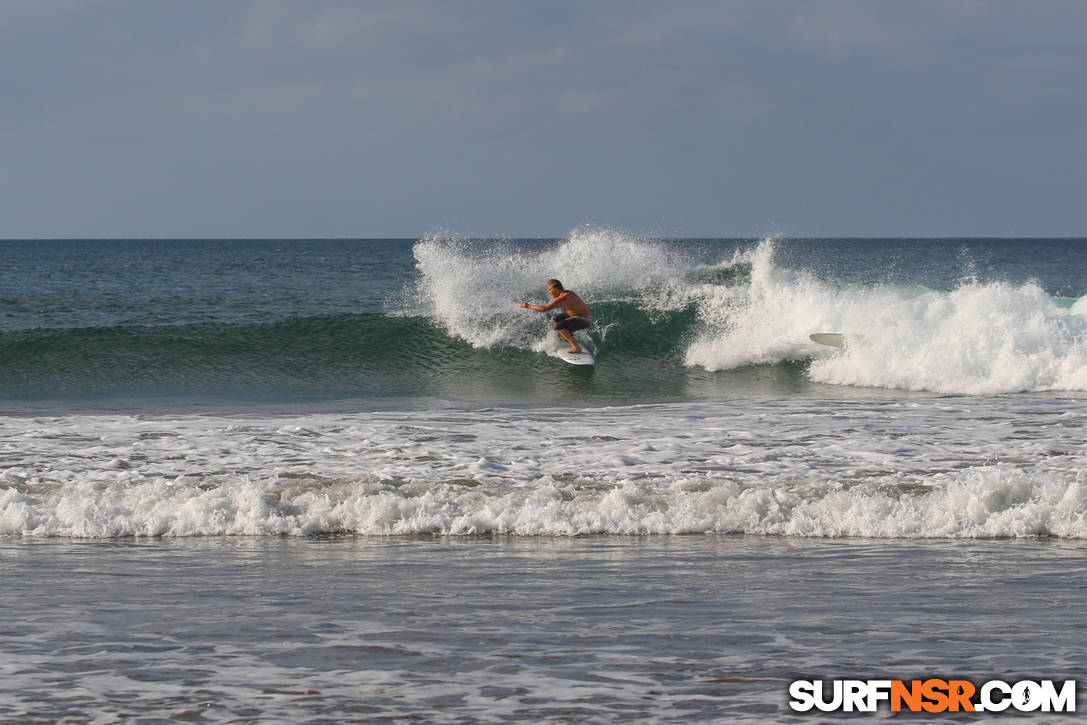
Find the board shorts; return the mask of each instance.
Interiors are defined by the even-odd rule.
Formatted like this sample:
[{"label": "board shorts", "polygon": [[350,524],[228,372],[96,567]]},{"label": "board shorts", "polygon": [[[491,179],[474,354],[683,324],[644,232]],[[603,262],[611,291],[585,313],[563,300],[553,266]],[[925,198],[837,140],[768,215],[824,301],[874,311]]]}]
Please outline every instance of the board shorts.
[{"label": "board shorts", "polygon": [[571,332],[582,330],[589,328],[591,323],[588,317],[572,316],[567,313],[561,313],[552,318],[553,326],[555,330],[565,330]]}]

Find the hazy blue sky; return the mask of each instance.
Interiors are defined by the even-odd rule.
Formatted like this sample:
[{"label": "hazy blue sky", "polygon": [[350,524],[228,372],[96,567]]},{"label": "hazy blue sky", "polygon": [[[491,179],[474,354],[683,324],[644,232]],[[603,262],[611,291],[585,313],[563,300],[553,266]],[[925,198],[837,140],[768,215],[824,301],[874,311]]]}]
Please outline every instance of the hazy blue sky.
[{"label": "hazy blue sky", "polygon": [[790,236],[1087,236],[1087,2],[1080,0],[967,1],[935,0],[640,2],[636,0],[528,2],[273,0],[0,0],[0,237],[415,237],[437,229],[484,236],[560,236],[585,223],[649,235],[742,236],[775,233]]}]

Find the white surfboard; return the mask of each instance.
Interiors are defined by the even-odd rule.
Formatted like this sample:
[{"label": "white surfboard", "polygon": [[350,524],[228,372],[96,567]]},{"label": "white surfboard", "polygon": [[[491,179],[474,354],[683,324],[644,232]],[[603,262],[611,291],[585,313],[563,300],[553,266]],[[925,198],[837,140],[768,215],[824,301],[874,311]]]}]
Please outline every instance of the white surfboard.
[{"label": "white surfboard", "polygon": [[595,365],[595,359],[592,354],[584,350],[578,353],[572,353],[567,348],[550,353],[552,356],[557,357],[572,365],[584,365],[591,366]]},{"label": "white surfboard", "polygon": [[823,345],[835,347],[842,347],[845,343],[845,336],[838,333],[813,333],[808,336],[814,342]]}]

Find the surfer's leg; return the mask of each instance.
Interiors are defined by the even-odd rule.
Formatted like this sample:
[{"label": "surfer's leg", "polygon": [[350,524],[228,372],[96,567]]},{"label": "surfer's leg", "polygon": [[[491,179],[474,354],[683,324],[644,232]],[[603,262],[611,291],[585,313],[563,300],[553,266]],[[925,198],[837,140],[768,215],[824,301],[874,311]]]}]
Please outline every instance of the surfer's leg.
[{"label": "surfer's leg", "polygon": [[[580,353],[581,349],[568,327],[572,326],[572,323],[579,318],[572,317],[566,313],[561,313],[552,319],[553,324],[556,331],[563,339],[571,345],[570,353]],[[582,329],[579,326],[574,329]]]},{"label": "surfer's leg", "polygon": [[565,329],[558,329],[557,332],[563,339],[571,345],[570,353],[577,353],[581,352],[580,346],[578,344],[572,333]]}]

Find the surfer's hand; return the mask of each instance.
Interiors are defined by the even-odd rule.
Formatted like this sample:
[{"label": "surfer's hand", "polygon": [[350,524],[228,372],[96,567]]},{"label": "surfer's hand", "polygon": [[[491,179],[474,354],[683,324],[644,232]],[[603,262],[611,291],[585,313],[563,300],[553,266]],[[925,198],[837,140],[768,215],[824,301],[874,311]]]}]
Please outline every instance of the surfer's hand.
[{"label": "surfer's hand", "polygon": [[528,307],[528,303],[523,301],[519,303],[519,306],[522,308],[526,308]]}]

